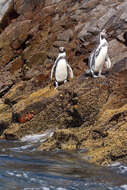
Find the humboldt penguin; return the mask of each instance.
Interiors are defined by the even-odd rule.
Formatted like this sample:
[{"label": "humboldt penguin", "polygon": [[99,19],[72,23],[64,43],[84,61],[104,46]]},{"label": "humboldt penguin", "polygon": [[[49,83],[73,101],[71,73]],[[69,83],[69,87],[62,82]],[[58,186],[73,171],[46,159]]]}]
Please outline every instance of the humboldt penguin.
[{"label": "humboldt penguin", "polygon": [[69,64],[67,63],[66,56],[65,48],[64,47],[60,47],[59,49],[59,53],[57,58],[52,68],[51,73],[51,81],[53,76],[53,71],[55,74],[55,82],[56,88],[57,88],[59,84],[65,82],[63,83],[67,82],[68,74],[68,70],[69,68],[70,77],[73,78],[73,72]]},{"label": "humboldt penguin", "polygon": [[[106,65],[106,66],[109,70],[111,67],[111,63],[110,59],[108,55],[108,43],[106,39],[106,30],[104,29],[100,32],[99,37],[99,44],[97,46],[90,55],[88,64],[89,68],[89,69],[91,73],[94,78],[99,77],[103,77],[105,76],[101,74],[102,72],[102,70],[105,63]],[[89,71],[85,72],[88,73],[88,72]]]}]

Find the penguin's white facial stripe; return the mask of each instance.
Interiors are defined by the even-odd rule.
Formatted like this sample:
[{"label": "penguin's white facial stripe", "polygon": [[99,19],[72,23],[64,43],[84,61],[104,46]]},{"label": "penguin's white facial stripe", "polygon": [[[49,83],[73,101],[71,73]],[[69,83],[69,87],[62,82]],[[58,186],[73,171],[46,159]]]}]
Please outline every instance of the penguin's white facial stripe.
[{"label": "penguin's white facial stripe", "polygon": [[99,33],[106,34],[106,29],[104,29]]},{"label": "penguin's white facial stripe", "polygon": [[99,47],[104,46],[108,46],[108,43],[106,39],[104,37],[103,39],[101,38],[100,42]]},{"label": "penguin's white facial stripe", "polygon": [[61,53],[65,52],[65,48],[64,47],[60,47],[59,50],[60,54]]},{"label": "penguin's white facial stripe", "polygon": [[101,32],[100,35],[102,39],[107,37],[106,31],[105,30]]}]

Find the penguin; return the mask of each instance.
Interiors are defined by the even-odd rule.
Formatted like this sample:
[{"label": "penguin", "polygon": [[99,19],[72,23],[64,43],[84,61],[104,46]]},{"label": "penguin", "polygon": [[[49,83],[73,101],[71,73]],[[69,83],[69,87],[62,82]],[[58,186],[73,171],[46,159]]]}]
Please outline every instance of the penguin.
[{"label": "penguin", "polygon": [[59,84],[60,83],[64,83],[62,82],[66,83],[67,82],[68,74],[68,70],[69,68],[70,77],[73,78],[73,72],[69,64],[67,63],[66,56],[65,48],[64,47],[60,47],[59,49],[59,53],[57,58],[52,68],[51,72],[51,76],[50,77],[52,81],[53,73],[54,71],[55,75],[55,84],[57,89]]},{"label": "penguin", "polygon": [[[106,65],[107,69],[110,69],[112,64],[111,65],[111,61],[108,55],[108,43],[106,39],[106,30],[104,29],[100,32],[99,37],[99,43],[95,49],[94,49],[90,55],[88,63],[89,70],[92,75],[94,78],[99,77],[100,77],[104,78],[105,76],[101,74],[102,72],[102,71],[104,64]],[[88,70],[86,72],[88,75]]]}]

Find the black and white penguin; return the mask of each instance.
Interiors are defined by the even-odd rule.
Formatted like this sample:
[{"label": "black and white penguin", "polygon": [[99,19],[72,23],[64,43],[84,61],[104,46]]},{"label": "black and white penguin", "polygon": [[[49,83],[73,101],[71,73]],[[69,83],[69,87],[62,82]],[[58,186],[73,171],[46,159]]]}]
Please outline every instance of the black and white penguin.
[{"label": "black and white penguin", "polygon": [[[99,37],[99,44],[97,46],[90,55],[89,60],[89,64],[88,62],[89,69],[91,73],[94,78],[99,77],[103,77],[105,76],[101,74],[104,64],[106,64],[106,66],[109,70],[110,69],[112,64],[111,63],[110,59],[108,55],[108,43],[106,39],[106,31],[105,29],[101,31]],[[95,74],[96,73],[98,74]]]},{"label": "black and white penguin", "polygon": [[63,83],[67,82],[68,74],[68,70],[69,68],[70,77],[73,78],[73,72],[69,64],[67,63],[66,56],[65,48],[64,47],[60,47],[59,49],[59,53],[57,58],[52,68],[51,73],[51,81],[53,76],[53,71],[55,74],[55,82],[56,88],[58,87],[59,83],[65,82]]}]

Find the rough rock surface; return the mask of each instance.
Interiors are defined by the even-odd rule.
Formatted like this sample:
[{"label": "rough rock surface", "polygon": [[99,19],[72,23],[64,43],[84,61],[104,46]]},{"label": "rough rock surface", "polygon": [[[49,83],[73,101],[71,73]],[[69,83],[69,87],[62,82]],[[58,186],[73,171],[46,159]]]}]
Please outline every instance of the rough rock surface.
[{"label": "rough rock surface", "polygon": [[[91,162],[103,165],[118,160],[125,160],[127,156],[127,95],[127,17],[126,0],[115,1],[109,0],[95,0],[91,1],[85,0],[80,1],[74,0],[63,1],[59,0],[15,0],[13,5],[11,2],[8,10],[2,19],[0,25],[0,117],[0,132],[1,138],[10,139],[18,139],[28,134],[41,133],[48,129],[53,129],[54,135],[40,146],[38,150],[54,150],[58,149],[67,150],[79,150],[89,157]],[[87,68],[88,56],[95,46],[98,33],[103,28],[107,29],[109,45],[109,54],[114,65],[108,73],[104,68],[106,79],[95,79],[85,76],[84,72]],[[54,61],[58,53],[58,46],[63,46],[66,48],[68,61],[74,72],[74,79],[59,87],[58,90],[54,90],[53,82],[50,79],[50,72]],[[87,149],[88,151],[84,153],[82,152]]]}]

